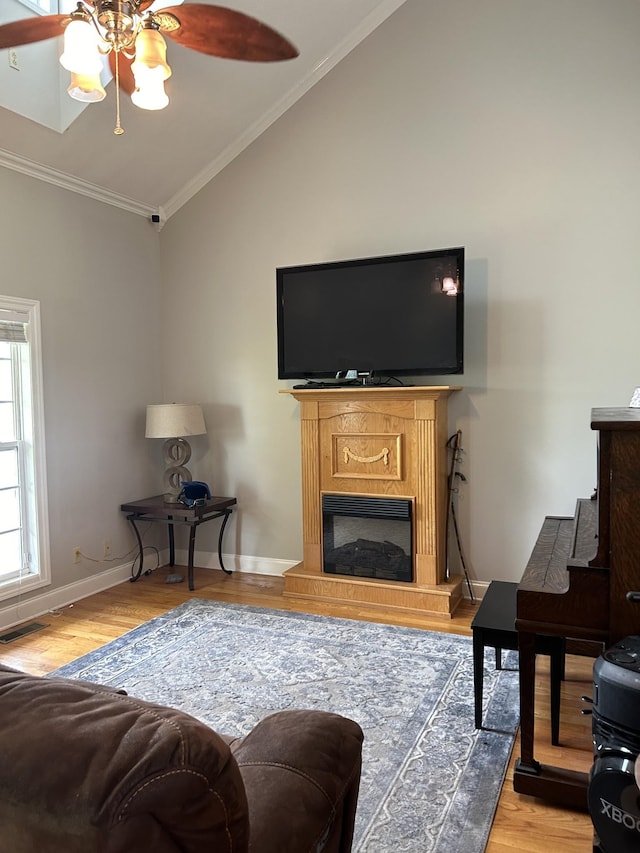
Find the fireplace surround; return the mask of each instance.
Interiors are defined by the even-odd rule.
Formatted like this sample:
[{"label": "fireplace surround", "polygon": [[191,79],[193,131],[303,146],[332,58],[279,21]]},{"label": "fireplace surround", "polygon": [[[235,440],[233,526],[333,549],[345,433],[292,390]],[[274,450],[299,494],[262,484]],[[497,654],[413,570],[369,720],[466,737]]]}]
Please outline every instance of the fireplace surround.
[{"label": "fireplace surround", "polygon": [[[361,386],[344,388],[288,389],[279,393],[291,395],[300,405],[302,473],[303,561],[286,571],[284,596],[373,606],[407,613],[452,616],[462,597],[462,575],[446,576],[446,553],[448,397],[459,388],[451,386]],[[325,570],[325,549],[327,536],[336,536],[336,519],[327,527],[322,505],[331,497],[394,500],[410,505],[410,576],[401,579]],[[340,541],[340,545],[351,545],[353,552],[358,539],[379,545],[388,541],[404,550],[406,545],[387,536],[383,529],[388,520],[373,518],[355,539]],[[345,565],[334,560],[328,565]],[[347,534],[338,527],[339,537]]]}]

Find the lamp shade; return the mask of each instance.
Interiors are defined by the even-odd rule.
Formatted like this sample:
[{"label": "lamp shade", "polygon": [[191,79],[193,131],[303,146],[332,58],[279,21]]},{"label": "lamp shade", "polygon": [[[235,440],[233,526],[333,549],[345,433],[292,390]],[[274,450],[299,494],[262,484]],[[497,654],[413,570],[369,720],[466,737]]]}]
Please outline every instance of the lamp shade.
[{"label": "lamp shade", "polygon": [[169,104],[169,99],[164,88],[164,81],[161,68],[156,68],[151,70],[147,70],[138,74],[136,78],[136,87],[134,91],[131,95],[132,102],[139,108],[149,110],[160,110],[165,108]]},{"label": "lamp shade", "polygon": [[145,437],[150,438],[172,438],[206,434],[206,428],[201,404],[169,403],[171,404],[151,404],[147,406],[146,415],[146,426]]},{"label": "lamp shade", "polygon": [[143,27],[136,39],[135,46],[135,58],[131,66],[135,81],[135,89],[131,96],[133,103],[140,108],[150,110],[157,110],[165,108],[168,104],[169,100],[164,88],[164,82],[171,74],[171,70],[166,61],[166,43],[160,32],[155,28]]},{"label": "lamp shade", "polygon": [[137,83],[139,72],[157,70],[162,80],[168,79],[171,74],[171,69],[166,60],[166,53],[167,45],[161,33],[155,29],[146,27],[141,30],[136,39],[135,46],[135,58],[132,63],[131,68]]},{"label": "lamp shade", "polygon": [[98,49],[98,45],[100,38],[99,33],[88,19],[72,19],[65,29],[64,34],[64,51],[59,60],[61,65],[68,71],[85,76],[92,76],[101,72],[102,68],[102,63]]},{"label": "lamp shade", "polygon": [[89,103],[102,101],[106,96],[106,92],[101,82],[100,74],[88,76],[71,72],[71,81],[67,91],[72,98],[81,102]]}]

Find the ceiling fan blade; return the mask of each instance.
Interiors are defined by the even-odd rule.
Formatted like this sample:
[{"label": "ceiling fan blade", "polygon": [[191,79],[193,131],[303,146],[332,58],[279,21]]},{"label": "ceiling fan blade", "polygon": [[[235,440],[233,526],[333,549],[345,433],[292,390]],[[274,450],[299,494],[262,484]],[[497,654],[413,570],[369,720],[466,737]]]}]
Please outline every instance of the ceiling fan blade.
[{"label": "ceiling fan blade", "polygon": [[175,17],[181,25],[175,29],[161,27],[163,34],[179,44],[202,53],[224,58],[261,62],[279,61],[298,57],[298,51],[290,42],[277,32],[258,20],[243,13],[223,7],[194,3],[185,3],[184,5],[163,8],[159,14],[166,13]]},{"label": "ceiling fan blade", "polygon": [[[120,90],[131,96],[135,89],[135,81],[131,66],[133,62],[124,53],[120,52],[118,59],[119,82]],[[115,63],[116,57],[115,50],[109,54],[109,65],[115,81],[116,73],[116,67]]]},{"label": "ceiling fan blade", "polygon": [[68,15],[57,14],[57,15],[38,16],[33,18],[16,21],[0,26],[0,49],[14,47],[55,37],[63,33],[63,21],[68,20]]}]

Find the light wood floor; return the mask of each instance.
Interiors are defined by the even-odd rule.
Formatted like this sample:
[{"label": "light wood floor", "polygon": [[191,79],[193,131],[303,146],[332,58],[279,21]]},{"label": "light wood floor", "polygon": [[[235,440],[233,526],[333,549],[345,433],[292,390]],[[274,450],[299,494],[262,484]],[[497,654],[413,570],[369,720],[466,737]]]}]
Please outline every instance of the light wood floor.
[{"label": "light wood floor", "polygon": [[[56,613],[38,619],[49,624],[45,629],[0,647],[0,663],[36,674],[44,674],[92,650],[191,597],[208,598],[253,605],[389,623],[468,635],[475,608],[470,602],[464,601],[452,620],[433,618],[394,618],[387,614],[350,606],[295,602],[283,597],[283,579],[242,573],[227,577],[220,571],[195,569],[195,592],[189,593],[186,583],[168,585],[164,582],[169,569],[161,569],[133,584],[128,582],[80,601]],[[487,848],[487,853],[548,853],[559,850],[565,853],[590,853],[592,846],[592,826],[588,815],[561,809],[513,792],[512,779],[513,762],[520,752],[516,743]],[[583,771],[589,770],[591,760],[590,717],[581,716],[581,695],[591,695],[592,660],[568,655],[562,693],[560,747],[551,747],[549,738],[548,658],[538,658],[536,738],[535,756],[539,761]]]}]

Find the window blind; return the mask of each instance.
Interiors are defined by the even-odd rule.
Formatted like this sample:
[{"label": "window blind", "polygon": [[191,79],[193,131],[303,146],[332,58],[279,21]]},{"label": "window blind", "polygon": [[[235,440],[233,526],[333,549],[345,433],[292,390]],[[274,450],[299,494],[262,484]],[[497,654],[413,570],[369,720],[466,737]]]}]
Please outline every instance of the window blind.
[{"label": "window blind", "polygon": [[26,343],[28,339],[27,334],[28,322],[26,317],[15,312],[0,311],[0,342],[15,343]]}]

